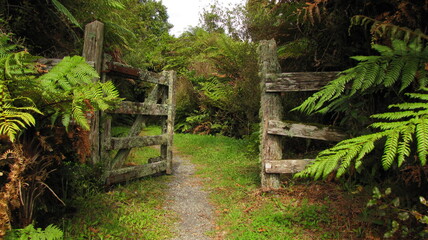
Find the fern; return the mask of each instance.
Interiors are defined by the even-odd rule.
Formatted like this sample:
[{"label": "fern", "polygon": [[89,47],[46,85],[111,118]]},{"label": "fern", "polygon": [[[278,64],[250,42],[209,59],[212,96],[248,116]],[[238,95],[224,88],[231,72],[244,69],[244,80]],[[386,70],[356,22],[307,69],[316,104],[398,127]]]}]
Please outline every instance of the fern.
[{"label": "fern", "polygon": [[[34,114],[44,114],[51,115],[52,123],[55,123],[56,119],[61,117],[63,125],[67,127],[73,121],[85,129],[89,129],[88,119],[93,111],[98,110],[105,110],[113,106],[120,100],[118,92],[111,82],[103,83],[97,82],[93,82],[93,79],[99,77],[97,73],[81,56],[66,57],[47,73],[37,78],[35,74],[35,58],[25,51],[12,52],[17,49],[17,46],[9,44],[7,35],[0,35],[0,135],[6,135],[11,141],[15,141],[17,135],[25,129],[36,124],[36,119]],[[38,109],[43,109],[43,112]]]},{"label": "fern", "polygon": [[227,106],[228,100],[233,91],[231,86],[229,84],[220,82],[216,77],[212,77],[211,81],[203,82],[199,83],[202,87],[201,89],[206,97],[208,98],[213,105],[222,109],[224,109],[231,106]]},{"label": "fern", "polygon": [[34,240],[58,240],[63,239],[63,234],[62,230],[58,228],[59,227],[53,225],[49,225],[43,230],[40,228],[35,228],[33,224],[31,224],[26,227],[22,229],[16,229],[14,230],[6,236],[6,240],[10,240],[14,239],[25,240],[29,239]]},{"label": "fern", "polygon": [[[33,64],[30,62],[34,59],[25,51],[13,52],[17,47],[16,45],[8,44],[8,35],[0,35],[0,135],[5,135],[13,142],[18,134],[24,129],[35,124],[35,117],[30,113],[35,113],[42,114],[36,107],[32,99],[20,96],[14,97],[16,94],[16,89],[24,88],[30,86],[32,77],[27,74],[33,72],[32,68]],[[9,86],[13,84],[18,86],[12,90]]]},{"label": "fern", "polygon": [[93,82],[93,79],[98,77],[97,72],[79,56],[66,57],[48,73],[40,77],[38,80],[42,89],[42,93],[44,97],[51,105],[55,105],[56,111],[52,118],[53,123],[62,114],[62,123],[67,129],[72,120],[85,129],[89,129],[88,115],[95,110],[106,110],[120,101],[119,94],[112,82],[100,83],[102,82]]},{"label": "fern", "polygon": [[[423,48],[414,44],[407,44],[401,40],[393,40],[392,47],[374,44],[373,48],[379,52],[380,56],[357,56],[352,58],[360,62],[356,66],[344,71],[334,80],[330,82],[320,90],[304,101],[301,105],[294,109],[310,114],[316,112],[323,113],[337,109],[346,99],[346,97],[352,96],[359,92],[363,92],[370,88],[381,87],[389,87],[400,81],[400,92],[406,90],[411,84],[415,84],[419,88],[424,87],[426,82],[426,76],[425,63],[428,62],[428,47]],[[346,91],[346,86],[350,86],[350,91]]]},{"label": "fern", "polygon": [[411,29],[404,27],[400,27],[396,25],[389,23],[384,22],[365,16],[361,15],[357,15],[351,18],[351,22],[350,29],[356,25],[363,26],[368,29],[370,25],[370,31],[373,37],[373,42],[377,39],[382,37],[394,39],[399,39],[406,43],[413,43],[419,45],[424,41],[428,40],[428,36],[424,34],[419,30],[413,31]]},{"label": "fern", "polygon": [[362,166],[364,158],[375,149],[375,143],[386,138],[383,155],[381,161],[383,168],[387,170],[394,166],[400,167],[411,155],[411,145],[414,139],[416,139],[417,160],[421,166],[425,166],[428,152],[428,89],[423,88],[421,93],[410,93],[405,95],[416,100],[419,102],[395,104],[388,107],[392,108],[396,108],[397,111],[373,115],[371,117],[375,119],[393,122],[376,122],[370,126],[381,131],[375,133],[361,136],[340,142],[335,146],[320,153],[313,164],[309,165],[305,170],[297,174],[296,177],[305,177],[324,178],[336,170],[336,177],[341,177],[352,166],[358,169]]},{"label": "fern", "polygon": [[63,5],[57,0],[51,0],[53,4],[58,11],[59,12],[65,16],[68,20],[76,26],[80,28],[81,28],[81,25],[79,23],[66,7]]}]

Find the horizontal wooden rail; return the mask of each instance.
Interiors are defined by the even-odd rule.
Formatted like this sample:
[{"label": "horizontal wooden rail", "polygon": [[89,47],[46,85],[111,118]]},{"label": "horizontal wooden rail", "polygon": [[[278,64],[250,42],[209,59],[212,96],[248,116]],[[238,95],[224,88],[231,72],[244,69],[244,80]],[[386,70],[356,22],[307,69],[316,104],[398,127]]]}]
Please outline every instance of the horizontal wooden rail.
[{"label": "horizontal wooden rail", "polygon": [[108,185],[132,180],[148,176],[165,171],[167,167],[167,161],[159,161],[157,162],[135,166],[122,168],[109,171],[106,172],[106,178],[105,183]]},{"label": "horizontal wooden rail", "polygon": [[113,110],[106,110],[107,113],[128,114],[133,114],[163,116],[167,116],[168,114],[168,104],[156,104],[144,103],[136,102],[124,101],[122,102],[121,102],[119,107]]},{"label": "horizontal wooden rail", "polygon": [[149,146],[166,144],[169,137],[165,134],[161,135],[153,136],[141,136],[129,137],[115,138],[111,138],[111,144],[110,149],[122,149],[138,147],[142,147]]},{"label": "horizontal wooden rail", "polygon": [[124,77],[133,79],[137,79],[148,82],[158,84],[165,85],[169,85],[169,83],[168,78],[165,77],[160,74],[144,70],[120,63],[116,62],[108,62],[107,64],[107,68],[104,72],[118,75]]},{"label": "horizontal wooden rail", "polygon": [[279,135],[291,137],[297,137],[301,138],[321,140],[330,141],[340,141],[349,137],[344,133],[338,129],[332,127],[326,126],[315,125],[290,122],[273,120],[270,120],[268,124],[268,128],[267,130],[268,134]]},{"label": "horizontal wooden rail", "polygon": [[301,171],[312,161],[314,161],[314,159],[286,159],[282,160],[267,160],[264,162],[265,170],[266,173],[275,173],[290,174],[296,173]]},{"label": "horizontal wooden rail", "polygon": [[316,91],[320,89],[332,80],[336,79],[339,72],[289,72],[287,73],[271,74],[272,76],[267,76],[266,87],[266,92],[275,92],[312,91]]}]

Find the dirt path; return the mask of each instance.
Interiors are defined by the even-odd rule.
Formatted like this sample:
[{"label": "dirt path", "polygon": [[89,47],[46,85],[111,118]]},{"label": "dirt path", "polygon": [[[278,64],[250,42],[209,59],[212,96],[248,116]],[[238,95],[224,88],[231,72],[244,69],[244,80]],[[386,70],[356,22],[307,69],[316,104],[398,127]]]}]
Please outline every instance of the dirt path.
[{"label": "dirt path", "polygon": [[169,191],[167,197],[167,204],[166,209],[173,211],[177,213],[180,221],[176,223],[174,232],[176,237],[172,240],[205,240],[212,239],[204,233],[213,229],[214,214],[213,207],[209,202],[208,197],[208,193],[202,189],[201,179],[194,175],[195,171],[195,166],[187,159],[176,154],[174,154],[174,162],[173,166],[174,170],[174,178],[169,184]]}]

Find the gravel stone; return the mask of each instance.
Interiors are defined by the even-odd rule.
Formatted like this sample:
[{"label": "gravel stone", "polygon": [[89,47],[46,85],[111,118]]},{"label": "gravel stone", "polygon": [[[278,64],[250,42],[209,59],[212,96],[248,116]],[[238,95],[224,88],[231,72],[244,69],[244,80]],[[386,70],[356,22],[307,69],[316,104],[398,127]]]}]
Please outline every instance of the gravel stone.
[{"label": "gravel stone", "polygon": [[195,175],[195,166],[187,159],[174,154],[173,165],[173,179],[169,184],[169,190],[167,194],[167,200],[168,202],[165,208],[176,213],[181,220],[175,224],[175,237],[171,240],[206,240],[213,239],[206,235],[206,232],[213,230],[214,226],[213,222],[214,218],[214,209],[209,201],[208,194],[202,187],[202,179]]}]

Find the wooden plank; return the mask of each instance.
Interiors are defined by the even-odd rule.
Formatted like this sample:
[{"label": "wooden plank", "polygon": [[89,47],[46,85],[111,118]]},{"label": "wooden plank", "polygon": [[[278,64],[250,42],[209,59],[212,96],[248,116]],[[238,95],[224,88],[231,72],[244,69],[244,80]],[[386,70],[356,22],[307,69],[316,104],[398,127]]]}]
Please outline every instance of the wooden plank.
[{"label": "wooden plank", "polygon": [[[147,119],[142,115],[138,115],[131,128],[128,134],[128,137],[131,137],[138,136],[142,129],[145,127]],[[122,166],[131,151],[131,148],[127,148],[125,149],[120,149],[115,156],[111,163],[111,168],[113,169]],[[158,86],[160,85],[156,85],[152,90],[149,95],[144,101],[148,104],[155,104],[158,93]]]},{"label": "wooden plank", "polygon": [[279,174],[273,174],[265,172],[265,161],[271,159],[282,159],[282,140],[280,136],[272,135],[267,133],[268,125],[269,120],[280,120],[283,116],[283,110],[280,94],[266,92],[266,82],[270,80],[271,76],[280,72],[280,66],[277,59],[277,50],[275,40],[270,40],[268,41],[261,41],[258,49],[259,53],[259,63],[261,82],[261,108],[260,112],[261,124],[261,140],[260,159],[262,164],[261,177],[261,184],[264,189],[280,189],[280,178]]},{"label": "wooden plank", "polygon": [[[94,61],[96,71],[101,75],[102,61],[103,44],[104,38],[104,24],[98,21],[93,21],[95,22],[90,23],[85,26],[84,40],[83,51],[82,56],[88,61]],[[92,118],[90,124],[89,140],[91,145],[91,164],[95,164],[99,162],[101,153],[100,150],[100,133],[99,135],[100,114],[97,110]],[[99,79],[93,79],[94,82],[99,81]]]},{"label": "wooden plank", "polygon": [[[120,149],[115,156],[111,163],[111,167],[112,169],[116,168],[121,167],[130,153],[131,152],[131,148],[127,148],[125,149]],[[145,117],[141,115],[138,115],[135,120],[129,131],[128,136],[129,137],[133,137],[138,136],[138,135],[141,131],[143,128],[143,122],[145,121]],[[110,141],[110,146],[109,146],[111,149],[111,145],[112,141]]]},{"label": "wooden plank", "polygon": [[168,111],[168,116],[164,125],[162,132],[167,135],[167,143],[161,146],[161,156],[167,160],[167,165],[166,174],[172,174],[172,168],[173,150],[172,152],[173,144],[174,129],[175,109],[175,93],[174,84],[176,80],[176,75],[175,71],[170,71],[166,72],[164,71],[162,75],[168,79],[169,83],[168,90],[165,94],[166,99],[167,97],[167,102],[169,106]]},{"label": "wooden plank", "polygon": [[106,176],[107,176],[105,182],[108,185],[132,180],[148,176],[158,173],[160,173],[166,170],[166,165],[167,165],[166,161],[158,161],[160,162],[156,162],[148,164],[142,165],[123,168],[109,171],[107,171]]},{"label": "wooden plank", "polygon": [[329,82],[336,79],[339,72],[290,72],[286,73],[280,73],[275,76],[270,76],[270,80],[266,82],[266,92],[278,92],[311,91],[315,91],[319,90]]},{"label": "wooden plank", "polygon": [[133,79],[140,79],[140,80],[152,83],[164,85],[168,85],[168,79],[159,74],[145,70],[140,69],[132,66],[116,62],[109,62],[105,65],[107,65],[107,69],[103,70],[107,73]]},{"label": "wooden plank", "polygon": [[139,114],[143,115],[162,116],[167,116],[168,114],[168,105],[166,104],[159,104],[135,102],[126,101],[122,101],[119,107],[113,110],[107,110],[106,112],[110,113],[127,114]]},{"label": "wooden plank", "polygon": [[274,120],[270,120],[268,126],[267,133],[274,135],[279,135],[291,137],[295,137],[320,140],[331,141],[337,142],[348,138],[347,134],[344,133],[338,129],[333,127],[316,125],[305,124],[290,122]]},{"label": "wooden plank", "polygon": [[285,159],[283,160],[267,160],[264,162],[265,168],[264,168],[267,173],[288,174],[292,173],[291,174],[299,172],[303,170],[310,162],[314,161],[314,159]]},{"label": "wooden plank", "polygon": [[166,144],[167,142],[167,136],[168,135],[164,134],[163,135],[151,136],[138,136],[122,138],[117,138],[115,137],[111,138],[111,149],[123,149],[128,148],[141,147],[157,145]]}]

